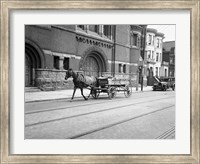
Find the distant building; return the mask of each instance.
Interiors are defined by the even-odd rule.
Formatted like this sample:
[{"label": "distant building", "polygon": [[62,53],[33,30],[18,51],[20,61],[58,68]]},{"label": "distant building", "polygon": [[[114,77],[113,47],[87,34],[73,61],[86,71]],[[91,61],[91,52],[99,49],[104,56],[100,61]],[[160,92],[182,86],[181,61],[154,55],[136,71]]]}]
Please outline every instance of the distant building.
[{"label": "distant building", "polygon": [[161,74],[162,56],[162,50],[163,44],[164,34],[159,32],[155,29],[149,28],[147,28],[146,47],[147,57],[146,55],[147,65],[147,84],[152,86],[154,81],[153,76],[160,76]]},{"label": "distant building", "polygon": [[[86,75],[99,76],[111,76],[122,82],[127,83],[130,81],[133,86],[136,86],[138,82],[146,85],[147,82],[146,77],[146,55],[144,47],[145,46],[146,26],[134,25],[25,25],[25,87],[36,86],[43,90],[52,90],[70,88],[73,86],[72,82],[65,83],[64,80],[65,72],[70,68],[77,72],[81,72]],[[155,34],[157,38],[162,38],[159,34]],[[160,50],[155,52],[161,53],[163,51]]]},{"label": "distant building", "polygon": [[175,41],[167,41],[169,42],[164,42],[163,45],[163,62],[168,63],[168,76],[171,77],[175,77]]}]

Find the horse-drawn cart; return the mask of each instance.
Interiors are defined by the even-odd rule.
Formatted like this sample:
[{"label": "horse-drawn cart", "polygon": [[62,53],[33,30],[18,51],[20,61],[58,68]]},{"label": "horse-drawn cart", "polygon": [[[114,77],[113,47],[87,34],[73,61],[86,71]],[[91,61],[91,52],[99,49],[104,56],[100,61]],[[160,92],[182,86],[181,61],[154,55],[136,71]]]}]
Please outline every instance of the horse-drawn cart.
[{"label": "horse-drawn cart", "polygon": [[[129,85],[118,83],[115,82],[117,81],[112,81],[112,83],[109,83],[109,78],[107,77],[101,77],[85,76],[84,74],[80,73],[76,73],[71,69],[70,69],[66,72],[65,79],[66,81],[69,77],[73,77],[74,89],[71,100],[73,100],[75,93],[77,88],[80,88],[81,92],[81,94],[86,101],[88,99],[91,94],[93,96],[91,97],[98,98],[101,92],[102,93],[107,93],[110,99],[114,98],[116,96],[117,92],[123,92],[125,96],[125,97],[129,97],[132,93],[132,89]],[[87,97],[84,96],[83,92],[83,88],[86,88],[91,90],[90,95]]]},{"label": "horse-drawn cart", "polygon": [[107,77],[98,77],[97,80],[97,85],[95,86],[90,86],[91,88],[91,94],[93,98],[98,98],[101,92],[102,93],[107,93],[109,98],[111,99],[115,97],[117,94],[117,92],[123,92],[125,96],[125,97],[129,97],[132,93],[132,88],[128,85],[119,83],[118,81],[118,83],[114,81],[111,82],[113,83],[109,83],[109,78]]}]

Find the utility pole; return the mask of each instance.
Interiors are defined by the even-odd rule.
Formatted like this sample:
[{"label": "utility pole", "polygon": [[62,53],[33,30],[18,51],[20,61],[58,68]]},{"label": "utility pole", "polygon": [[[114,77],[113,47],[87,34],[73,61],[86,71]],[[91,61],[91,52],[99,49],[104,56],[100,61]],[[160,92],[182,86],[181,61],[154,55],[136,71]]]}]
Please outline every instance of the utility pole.
[{"label": "utility pole", "polygon": [[141,72],[142,77],[141,80],[141,91],[143,91],[143,80],[144,70],[144,66],[145,52],[146,38],[146,27],[148,26],[143,26],[142,34],[143,38],[142,49],[142,59],[143,57]]},{"label": "utility pole", "polygon": [[112,56],[112,76],[115,77],[115,60],[116,56],[115,58],[116,54],[116,25],[113,25],[113,43]]}]

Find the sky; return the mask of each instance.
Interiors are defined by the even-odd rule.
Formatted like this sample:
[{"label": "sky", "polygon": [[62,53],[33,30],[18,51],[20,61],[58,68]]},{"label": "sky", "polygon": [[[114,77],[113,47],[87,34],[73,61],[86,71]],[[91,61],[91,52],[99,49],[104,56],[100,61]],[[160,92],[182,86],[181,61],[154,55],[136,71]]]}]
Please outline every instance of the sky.
[{"label": "sky", "polygon": [[153,28],[157,30],[159,32],[163,33],[165,37],[163,41],[165,42],[168,41],[175,41],[175,25],[148,25],[147,28]]}]

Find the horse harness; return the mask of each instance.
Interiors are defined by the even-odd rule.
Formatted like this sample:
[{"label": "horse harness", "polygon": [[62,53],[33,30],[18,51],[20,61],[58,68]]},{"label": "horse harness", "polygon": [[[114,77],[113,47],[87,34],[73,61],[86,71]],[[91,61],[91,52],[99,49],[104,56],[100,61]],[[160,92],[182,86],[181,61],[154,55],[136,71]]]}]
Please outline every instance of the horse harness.
[{"label": "horse harness", "polygon": [[96,83],[96,78],[94,77],[84,76],[84,75],[77,72],[77,82],[83,82],[85,84],[89,85],[89,86],[97,84]]}]

